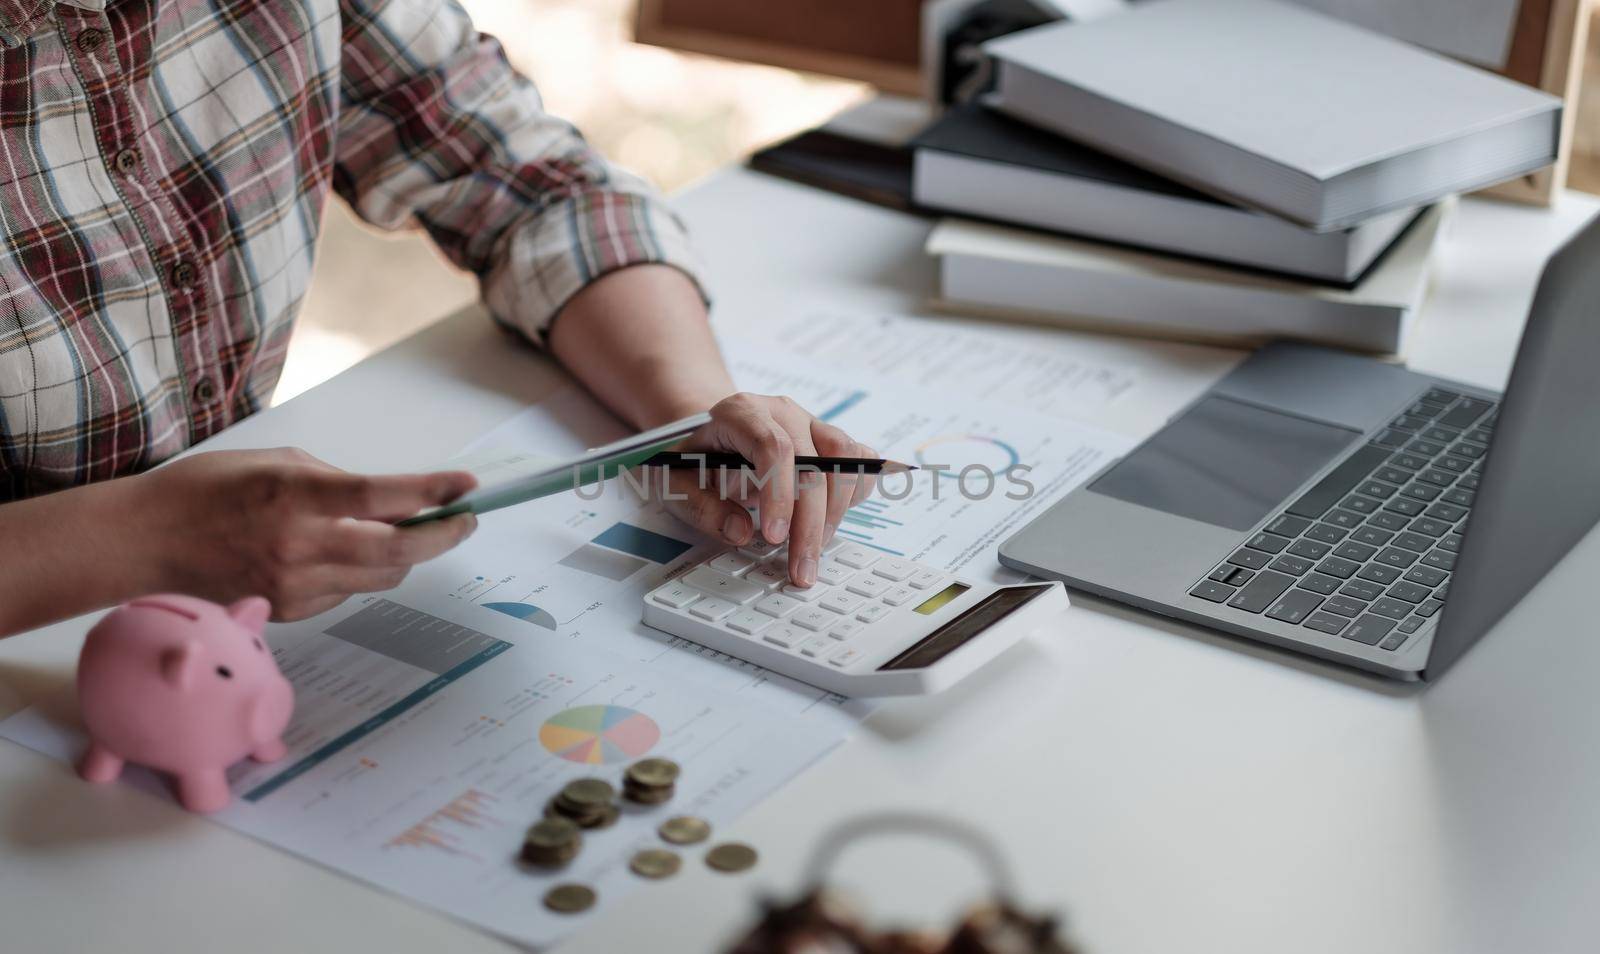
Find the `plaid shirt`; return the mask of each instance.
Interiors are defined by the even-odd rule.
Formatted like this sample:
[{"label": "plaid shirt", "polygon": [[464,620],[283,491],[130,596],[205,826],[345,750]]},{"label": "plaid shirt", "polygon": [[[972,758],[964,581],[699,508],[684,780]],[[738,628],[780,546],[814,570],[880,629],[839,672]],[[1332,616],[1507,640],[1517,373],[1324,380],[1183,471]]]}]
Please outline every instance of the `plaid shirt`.
[{"label": "plaid shirt", "polygon": [[664,262],[690,270],[683,229],[641,181],[604,163],[569,126],[543,113],[535,89],[508,66],[496,41],[475,32],[465,12],[446,0],[0,0],[0,425],[0,501],[135,472],[153,465],[264,406],[278,378],[292,324],[308,282],[323,205],[332,189],[372,224],[391,230],[419,223],[452,262],[477,274],[490,313],[536,341],[565,300],[602,273],[635,263]]}]

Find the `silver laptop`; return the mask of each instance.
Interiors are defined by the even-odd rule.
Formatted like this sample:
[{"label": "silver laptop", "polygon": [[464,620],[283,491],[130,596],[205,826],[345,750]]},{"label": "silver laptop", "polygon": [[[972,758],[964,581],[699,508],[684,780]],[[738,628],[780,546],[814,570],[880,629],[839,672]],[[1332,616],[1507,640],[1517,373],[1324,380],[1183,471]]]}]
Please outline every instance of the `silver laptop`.
[{"label": "silver laptop", "polygon": [[1006,541],[1000,552],[1003,564],[1138,607],[1405,680],[1436,678],[1480,638],[1597,522],[1600,504],[1600,224],[1597,219],[1552,258],[1542,277],[1504,395],[1311,345],[1275,344],[1260,350],[1149,439]]}]

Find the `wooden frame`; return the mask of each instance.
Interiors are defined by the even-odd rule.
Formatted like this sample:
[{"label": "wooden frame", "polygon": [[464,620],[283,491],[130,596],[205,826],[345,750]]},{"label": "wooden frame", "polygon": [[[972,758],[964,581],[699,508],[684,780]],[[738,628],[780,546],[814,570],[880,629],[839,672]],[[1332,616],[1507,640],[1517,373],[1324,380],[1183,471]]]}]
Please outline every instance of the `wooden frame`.
[{"label": "wooden frame", "polygon": [[1589,30],[1589,0],[1521,0],[1517,23],[1503,75],[1562,98],[1565,102],[1556,163],[1542,170],[1485,190],[1483,194],[1532,204],[1549,205],[1565,185],[1573,148],[1578,99]]},{"label": "wooden frame", "polygon": [[[917,96],[921,91],[920,69],[916,63],[897,63],[887,60],[817,49],[779,40],[685,26],[674,22],[665,7],[670,0],[638,0],[634,25],[634,38],[638,42],[692,52],[743,60],[792,69],[821,73],[866,82],[888,92]],[[774,0],[736,0],[742,4],[765,4]],[[861,8],[870,9],[872,2],[859,2]]]}]

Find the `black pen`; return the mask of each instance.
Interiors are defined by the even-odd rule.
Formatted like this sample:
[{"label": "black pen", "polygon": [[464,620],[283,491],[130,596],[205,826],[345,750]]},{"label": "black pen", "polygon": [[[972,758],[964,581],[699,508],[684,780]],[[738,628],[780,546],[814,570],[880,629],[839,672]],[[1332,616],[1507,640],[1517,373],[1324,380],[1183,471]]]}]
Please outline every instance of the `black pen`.
[{"label": "black pen", "polygon": [[[702,452],[660,452],[644,461],[642,466],[659,466],[671,469],[734,469],[757,470],[756,466],[737,452]],[[796,455],[795,466],[812,468],[827,473],[841,473],[871,475],[898,473],[916,470],[915,466],[891,460],[871,458],[808,456]]]}]

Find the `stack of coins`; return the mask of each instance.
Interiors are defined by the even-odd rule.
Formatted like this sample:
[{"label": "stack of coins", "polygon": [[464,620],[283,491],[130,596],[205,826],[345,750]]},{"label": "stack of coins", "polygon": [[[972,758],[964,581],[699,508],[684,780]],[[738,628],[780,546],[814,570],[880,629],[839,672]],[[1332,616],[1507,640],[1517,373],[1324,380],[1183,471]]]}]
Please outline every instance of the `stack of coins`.
[{"label": "stack of coins", "polygon": [[583,842],[578,825],[566,818],[556,817],[541,820],[528,828],[520,856],[525,863],[538,867],[553,868],[568,864],[578,853]]},{"label": "stack of coins", "polygon": [[650,805],[661,804],[671,799],[675,792],[675,783],[680,771],[679,766],[673,761],[662,758],[647,758],[631,764],[625,772],[623,792],[627,799],[636,803]]},{"label": "stack of coins", "polygon": [[546,807],[545,813],[548,818],[565,818],[585,829],[603,828],[615,823],[620,813],[615,801],[616,793],[612,784],[599,779],[587,778],[576,780],[565,785]]}]

